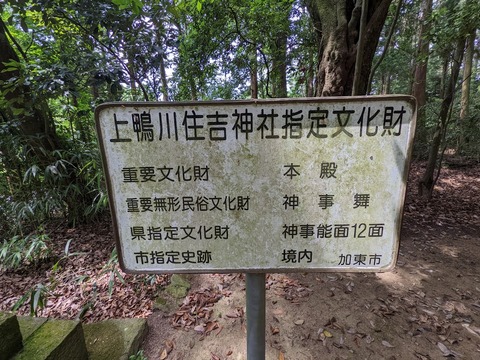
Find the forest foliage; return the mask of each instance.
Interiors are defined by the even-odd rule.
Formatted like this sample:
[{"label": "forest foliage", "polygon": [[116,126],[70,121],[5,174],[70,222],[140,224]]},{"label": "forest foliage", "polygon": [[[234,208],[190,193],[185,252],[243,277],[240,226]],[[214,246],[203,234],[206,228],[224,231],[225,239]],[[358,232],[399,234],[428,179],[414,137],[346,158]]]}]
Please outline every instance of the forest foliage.
[{"label": "forest foliage", "polygon": [[[357,48],[367,45],[362,67],[357,71],[360,81],[360,94],[413,94],[426,100],[420,103],[415,152],[416,157],[428,160],[432,171],[424,176],[425,197],[431,197],[445,151],[478,161],[480,157],[480,74],[477,30],[480,26],[480,4],[474,0],[367,0],[366,32],[360,32],[362,1],[278,0],[10,0],[0,3],[0,232],[0,259],[3,267],[13,267],[48,255],[48,236],[43,229],[50,220],[61,218],[73,225],[94,220],[109,208],[94,127],[94,106],[107,101],[168,101],[352,95]],[[337,56],[345,58],[345,73],[331,73],[329,84],[322,78],[332,58],[327,53],[332,46]],[[337,35],[348,30],[343,43]],[[424,66],[424,80],[418,76]],[[341,24],[348,21],[348,29]]]}]

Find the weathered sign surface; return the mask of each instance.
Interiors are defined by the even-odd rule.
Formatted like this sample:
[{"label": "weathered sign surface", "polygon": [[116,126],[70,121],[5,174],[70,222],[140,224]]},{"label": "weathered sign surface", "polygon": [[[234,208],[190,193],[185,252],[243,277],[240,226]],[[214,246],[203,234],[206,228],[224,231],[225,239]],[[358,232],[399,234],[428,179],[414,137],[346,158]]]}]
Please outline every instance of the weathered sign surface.
[{"label": "weathered sign surface", "polygon": [[407,95],[381,97],[320,98],[298,99],[175,103],[109,103],[97,107],[96,121],[106,176],[120,262],[124,271],[137,273],[186,272],[251,272],[309,270],[334,271],[385,271],[395,266],[409,161],[415,124],[415,101]]}]

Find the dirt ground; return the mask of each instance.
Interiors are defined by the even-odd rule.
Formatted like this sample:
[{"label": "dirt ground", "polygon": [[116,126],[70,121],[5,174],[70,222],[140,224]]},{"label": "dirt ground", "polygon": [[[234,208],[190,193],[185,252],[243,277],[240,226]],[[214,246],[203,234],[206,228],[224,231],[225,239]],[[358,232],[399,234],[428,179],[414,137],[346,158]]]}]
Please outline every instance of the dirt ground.
[{"label": "dirt ground", "polygon": [[[437,187],[437,196],[429,205],[418,198],[414,184],[423,167],[419,163],[412,168],[411,184],[407,201],[398,262],[394,271],[386,273],[314,273],[268,274],[266,284],[266,360],[343,359],[436,359],[451,358],[480,359],[480,205],[480,179],[478,169],[446,169]],[[243,274],[231,275],[189,275],[192,287],[188,296],[172,312],[154,311],[148,318],[150,334],[142,347],[149,359],[230,359],[235,360],[246,359],[245,278]],[[192,317],[197,320],[190,325],[189,321]],[[203,312],[198,308],[204,305]]]},{"label": "dirt ground", "polygon": [[[445,358],[480,359],[480,163],[452,164],[441,173],[432,202],[422,201],[416,191],[415,183],[424,166],[416,162],[412,168],[397,266],[393,271],[386,273],[310,273],[268,274],[266,281],[266,360],[338,359],[441,359]],[[65,318],[81,317],[86,323],[110,317],[147,317],[150,332],[141,347],[149,360],[246,360],[245,278],[243,274],[187,275],[192,286],[186,297],[172,301],[171,311],[153,310],[154,300],[170,280],[169,276],[140,276],[123,275],[124,284],[105,263],[109,258],[113,242],[109,225],[69,229],[59,225],[49,233],[61,253],[67,240],[72,238],[72,251],[88,251],[88,255],[79,255],[61,261],[62,269],[54,274],[57,282],[49,289],[47,305],[37,315]],[[14,271],[0,272],[0,310],[11,308],[20,296],[37,284],[45,284],[52,276],[52,260]],[[110,296],[107,290],[113,279],[116,285]],[[20,308],[20,313],[27,313],[30,308],[26,305]]]},{"label": "dirt ground", "polygon": [[[393,272],[377,274],[346,273],[271,274],[267,276],[266,311],[266,359],[390,359],[441,359],[447,357],[470,359],[480,359],[480,244],[477,232],[448,229],[438,226],[427,227],[421,232],[408,229],[415,227],[406,222],[397,268]],[[196,324],[206,324],[204,328],[193,325],[188,329],[171,327],[173,313],[155,312],[148,318],[150,333],[143,346],[148,359],[246,359],[245,284],[243,275],[190,275],[193,287],[189,294],[223,295],[219,301],[208,308],[209,320],[199,319]]]}]

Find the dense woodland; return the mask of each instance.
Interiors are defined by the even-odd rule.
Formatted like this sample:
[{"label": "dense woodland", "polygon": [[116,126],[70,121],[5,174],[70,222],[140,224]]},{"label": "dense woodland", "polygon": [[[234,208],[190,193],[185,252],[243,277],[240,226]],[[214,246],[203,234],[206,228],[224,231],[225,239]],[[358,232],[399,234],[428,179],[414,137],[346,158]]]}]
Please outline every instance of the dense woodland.
[{"label": "dense woodland", "polygon": [[427,164],[417,185],[426,202],[435,196],[434,186],[440,175],[445,154],[463,159],[480,160],[480,77],[479,52],[480,2],[476,0],[342,0],[34,0],[7,0],[0,3],[0,259],[2,268],[15,268],[49,255],[50,240],[45,228],[52,220],[63,219],[72,226],[93,221],[109,209],[94,127],[94,106],[107,101],[161,101],[400,94],[414,94],[418,103],[418,121],[414,156]]}]

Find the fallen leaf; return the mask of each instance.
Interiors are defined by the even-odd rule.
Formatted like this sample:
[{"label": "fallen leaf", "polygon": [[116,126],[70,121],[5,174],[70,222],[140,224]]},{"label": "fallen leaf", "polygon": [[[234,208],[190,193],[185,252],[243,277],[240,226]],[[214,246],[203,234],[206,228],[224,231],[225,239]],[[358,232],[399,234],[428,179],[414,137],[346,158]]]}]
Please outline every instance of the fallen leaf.
[{"label": "fallen leaf", "polygon": [[285,314],[283,313],[285,312],[281,309],[277,308],[278,309],[274,309],[272,312],[273,314],[277,316]]},{"label": "fallen leaf", "polygon": [[284,354],[281,352],[279,354],[278,360],[285,360]]},{"label": "fallen leaf", "polygon": [[271,334],[274,335],[278,334],[280,331],[278,327],[273,327],[271,324],[270,326]]},{"label": "fallen leaf", "polygon": [[167,358],[168,354],[167,349],[163,349],[163,351],[162,351],[160,356],[160,360],[165,360]]},{"label": "fallen leaf", "polygon": [[382,345],[389,348],[393,348],[394,346],[387,341],[383,340],[381,343],[382,343]]},{"label": "fallen leaf", "polygon": [[473,326],[469,324],[462,324],[462,325],[466,330],[475,335],[478,337],[480,337],[480,328]]},{"label": "fallen leaf", "polygon": [[323,333],[325,336],[325,337],[330,338],[334,336],[327,330],[324,330]]},{"label": "fallen leaf", "polygon": [[200,333],[204,333],[205,329],[203,325],[198,325],[194,327],[194,330]]},{"label": "fallen leaf", "polygon": [[168,354],[173,350],[174,346],[174,345],[173,341],[169,340],[166,340],[165,343],[166,349]]},{"label": "fallen leaf", "polygon": [[211,322],[211,321],[207,323],[205,329],[205,334],[207,335],[212,331],[218,328],[219,327],[218,322]]},{"label": "fallen leaf", "polygon": [[450,351],[443,343],[439,342],[438,341],[437,346],[446,358],[447,357],[452,355]]},{"label": "fallen leaf", "polygon": [[439,342],[438,341],[437,345],[440,350],[443,354],[444,357],[450,357],[452,356],[458,358],[463,358],[463,355],[455,351],[448,349],[443,343]]},{"label": "fallen leaf", "polygon": [[330,326],[334,326],[336,322],[336,318],[334,317],[333,317],[329,319],[328,320],[324,325],[325,327]]}]

